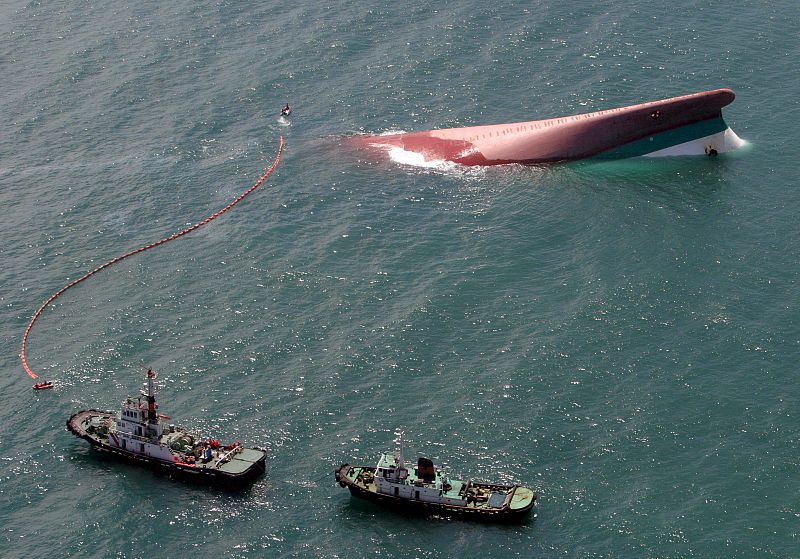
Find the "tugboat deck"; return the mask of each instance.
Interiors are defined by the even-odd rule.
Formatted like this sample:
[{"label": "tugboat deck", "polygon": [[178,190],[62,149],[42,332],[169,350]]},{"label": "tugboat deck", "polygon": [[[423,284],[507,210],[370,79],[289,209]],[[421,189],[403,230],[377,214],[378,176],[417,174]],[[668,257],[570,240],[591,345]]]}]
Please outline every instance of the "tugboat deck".
[{"label": "tugboat deck", "polygon": [[216,466],[220,470],[233,474],[242,474],[263,458],[265,452],[254,449],[245,448],[231,456],[228,461]]}]

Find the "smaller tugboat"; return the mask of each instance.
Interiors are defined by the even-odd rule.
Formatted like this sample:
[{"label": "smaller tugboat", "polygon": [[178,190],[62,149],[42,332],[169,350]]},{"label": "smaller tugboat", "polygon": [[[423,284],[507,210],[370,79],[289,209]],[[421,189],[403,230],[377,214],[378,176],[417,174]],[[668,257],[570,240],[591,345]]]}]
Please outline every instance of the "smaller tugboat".
[{"label": "smaller tugboat", "polygon": [[33,389],[36,390],[43,390],[53,388],[54,384],[52,381],[44,381],[42,382],[33,384]]},{"label": "smaller tugboat", "polygon": [[398,432],[396,441],[397,447],[394,454],[382,454],[376,466],[353,466],[344,463],[334,473],[339,486],[348,488],[352,495],[396,508],[408,509],[424,514],[438,514],[493,521],[518,521],[531,512],[535,505],[536,495],[531,489],[518,485],[507,485],[450,479],[427,458],[419,458],[416,468],[407,468],[403,460],[402,447],[402,432]]},{"label": "smaller tugboat", "polygon": [[85,410],[72,415],[66,424],[69,431],[93,445],[97,449],[138,464],[147,465],[189,480],[205,483],[233,486],[239,486],[255,479],[265,471],[266,451],[258,448],[244,448],[239,441],[224,446],[216,439],[201,439],[172,424],[165,426],[160,420],[170,418],[157,413],[155,373],[148,368],[146,382],[139,398],[126,398],[119,413],[107,411]]}]

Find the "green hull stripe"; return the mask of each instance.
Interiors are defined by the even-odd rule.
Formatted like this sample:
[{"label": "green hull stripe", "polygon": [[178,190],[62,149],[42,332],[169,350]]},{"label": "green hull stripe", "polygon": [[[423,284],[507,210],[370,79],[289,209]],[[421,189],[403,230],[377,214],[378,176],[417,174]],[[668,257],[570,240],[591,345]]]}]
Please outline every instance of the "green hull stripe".
[{"label": "green hull stripe", "polygon": [[684,126],[617,147],[592,157],[592,159],[617,159],[641,156],[656,151],[722,132],[728,128],[722,117],[719,117]]}]

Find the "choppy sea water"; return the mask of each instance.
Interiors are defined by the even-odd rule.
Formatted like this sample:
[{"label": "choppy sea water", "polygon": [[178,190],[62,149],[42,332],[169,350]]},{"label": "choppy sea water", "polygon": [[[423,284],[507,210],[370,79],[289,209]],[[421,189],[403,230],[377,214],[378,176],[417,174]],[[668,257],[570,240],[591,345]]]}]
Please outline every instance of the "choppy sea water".
[{"label": "choppy sea water", "polygon": [[[797,224],[798,8],[793,2],[532,4],[467,2],[394,6],[214,3],[7,2],[0,7],[0,142],[2,369],[3,411],[0,430],[0,556],[7,557],[582,557],[797,557],[800,527],[798,390],[793,386],[800,342],[797,308],[800,230]],[[480,169],[415,165],[415,160],[361,160],[341,145],[346,135],[548,118],[602,109],[727,86],[738,96],[723,112],[727,122],[751,147],[737,154],[708,158]],[[201,433],[269,448],[267,474],[247,491],[233,494],[179,483],[99,456],[63,428],[67,416],[85,407],[114,408],[142,382],[143,364],[159,371],[161,411]],[[333,469],[343,461],[370,463],[391,446],[395,428],[405,429],[409,455],[426,455],[456,476],[524,483],[539,493],[538,517],[515,527],[401,516],[353,500],[333,482]],[[125,261],[66,293],[42,315],[28,341],[29,364],[57,388],[36,394],[18,359],[22,333],[33,311],[60,286],[113,257],[202,220],[250,186],[273,157],[282,133],[287,147],[277,172],[236,210],[186,237]],[[295,109],[288,124],[276,116],[286,101]]]}]

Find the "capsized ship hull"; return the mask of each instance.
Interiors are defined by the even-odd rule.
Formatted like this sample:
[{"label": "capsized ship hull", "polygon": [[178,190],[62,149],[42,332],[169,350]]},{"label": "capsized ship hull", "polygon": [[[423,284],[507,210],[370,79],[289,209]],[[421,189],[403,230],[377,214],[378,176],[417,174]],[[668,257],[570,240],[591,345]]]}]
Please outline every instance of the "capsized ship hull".
[{"label": "capsized ship hull", "polygon": [[727,126],[722,117],[722,108],[734,101],[735,95],[730,89],[718,89],[668,99],[572,116],[544,120],[382,135],[365,135],[352,137],[351,142],[364,149],[383,151],[398,149],[422,155],[426,162],[443,161],[472,166],[482,166],[506,164],[536,164],[571,161],[589,158],[615,159],[639,156],[713,155],[737,149],[745,143]]}]

